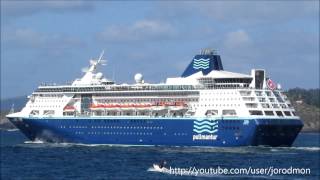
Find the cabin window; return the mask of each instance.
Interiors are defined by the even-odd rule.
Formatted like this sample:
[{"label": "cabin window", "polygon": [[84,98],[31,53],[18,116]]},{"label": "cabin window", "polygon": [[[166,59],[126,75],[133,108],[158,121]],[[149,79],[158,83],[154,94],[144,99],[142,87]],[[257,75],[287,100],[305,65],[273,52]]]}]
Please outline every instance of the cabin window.
[{"label": "cabin window", "polygon": [[263,111],[249,111],[250,115],[263,115],[262,112]]},{"label": "cabin window", "polygon": [[205,114],[207,116],[213,116],[218,115],[218,110],[207,110]]},{"label": "cabin window", "polygon": [[249,108],[257,108],[258,106],[258,104],[254,103],[246,103],[246,107]]},{"label": "cabin window", "polygon": [[250,96],[251,95],[251,91],[239,91],[241,96]]},{"label": "cabin window", "polygon": [[267,96],[271,96],[271,92],[269,91],[265,91],[265,92]]},{"label": "cabin window", "polygon": [[283,113],[280,111],[276,111],[276,114],[279,116],[283,116]]},{"label": "cabin window", "polygon": [[260,91],[255,91],[256,96],[262,96],[262,92]]},{"label": "cabin window", "polygon": [[285,109],[286,107],[286,105],[284,104],[280,104],[281,108]]},{"label": "cabin window", "polygon": [[243,100],[246,101],[255,101],[255,98],[253,97],[243,97]]},{"label": "cabin window", "polygon": [[285,116],[291,116],[291,115],[290,111],[284,111]]},{"label": "cabin window", "polygon": [[224,115],[231,116],[235,116],[236,115],[236,111],[233,109],[229,109],[227,110],[223,110],[222,113]]},{"label": "cabin window", "polygon": [[76,114],[73,112],[63,112],[63,115],[66,116],[74,116]]},{"label": "cabin window", "polygon": [[269,98],[270,103],[271,102],[275,102],[275,99],[273,98]]},{"label": "cabin window", "polygon": [[266,116],[274,116],[274,112],[272,111],[264,111]]},{"label": "cabin window", "polygon": [[54,115],[55,113],[55,111],[53,110],[44,110],[43,115]]},{"label": "cabin window", "polygon": [[30,113],[30,115],[39,115],[39,110],[32,110]]},{"label": "cabin window", "polygon": [[266,99],[264,98],[258,98],[259,102],[266,102]]}]

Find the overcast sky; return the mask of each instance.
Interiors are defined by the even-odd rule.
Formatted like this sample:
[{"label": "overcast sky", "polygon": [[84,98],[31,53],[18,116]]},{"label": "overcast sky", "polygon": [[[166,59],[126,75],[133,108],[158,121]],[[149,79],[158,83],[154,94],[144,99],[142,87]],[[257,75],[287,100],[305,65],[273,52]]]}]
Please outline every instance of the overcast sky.
[{"label": "overcast sky", "polygon": [[104,49],[108,65],[99,69],[107,78],[114,79],[119,83],[132,83],[134,74],[138,72],[142,73],[146,82],[158,82],[163,81],[169,76],[180,76],[195,54],[202,48],[210,47],[218,50],[223,62],[225,70],[249,74],[252,68],[265,68],[268,76],[281,85],[285,89],[296,87],[309,88],[319,88],[319,1],[244,1],[240,2],[234,1],[225,2],[221,1],[154,2],[139,1],[129,2],[81,1],[5,1],[1,0],[1,98],[5,98],[31,94],[38,85],[43,82],[52,82],[63,83],[73,80],[82,76],[81,68],[88,66],[88,60],[99,56],[100,52]]}]

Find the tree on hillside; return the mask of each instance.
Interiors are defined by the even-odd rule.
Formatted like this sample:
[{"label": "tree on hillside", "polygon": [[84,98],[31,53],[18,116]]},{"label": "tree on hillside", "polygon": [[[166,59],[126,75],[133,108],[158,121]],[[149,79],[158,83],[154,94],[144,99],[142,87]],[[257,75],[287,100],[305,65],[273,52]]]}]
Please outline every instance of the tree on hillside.
[{"label": "tree on hillside", "polygon": [[320,108],[320,90],[319,88],[315,89],[309,89],[295,88],[287,91],[287,94],[289,98],[293,101],[296,101],[301,100],[307,104],[315,106]]}]

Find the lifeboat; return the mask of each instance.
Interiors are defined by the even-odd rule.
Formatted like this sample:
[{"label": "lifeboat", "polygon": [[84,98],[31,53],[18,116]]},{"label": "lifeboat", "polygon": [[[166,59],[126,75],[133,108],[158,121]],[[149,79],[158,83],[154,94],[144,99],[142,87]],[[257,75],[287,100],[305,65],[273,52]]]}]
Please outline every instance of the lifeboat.
[{"label": "lifeboat", "polygon": [[104,104],[104,108],[113,108],[113,105],[111,104]]},{"label": "lifeboat", "polygon": [[114,103],[116,104],[111,104],[110,108],[120,108],[121,107],[120,104]]},{"label": "lifeboat", "polygon": [[185,110],[189,107],[188,106],[186,103],[179,101],[178,101],[174,103],[174,106],[170,107],[170,110],[177,111],[181,110]]},{"label": "lifeboat", "polygon": [[95,109],[93,110],[99,109],[103,109],[104,108],[104,104],[91,104],[90,109]]},{"label": "lifeboat", "polygon": [[92,109],[111,109],[115,108],[126,109],[149,109],[153,107],[157,107],[158,109],[162,109],[170,105],[170,106],[174,105],[174,104],[170,102],[170,104],[168,103],[161,102],[157,103],[153,103],[155,104],[147,103],[142,103],[136,104],[132,103],[124,104],[93,104],[89,107]]},{"label": "lifeboat", "polygon": [[141,109],[148,108],[152,107],[152,104],[150,103],[146,103],[148,104],[134,104],[134,107],[137,108]]},{"label": "lifeboat", "polygon": [[121,104],[120,103],[119,108],[124,109],[132,109],[134,107],[133,104]]},{"label": "lifeboat", "polygon": [[71,112],[75,111],[76,108],[73,106],[67,106],[69,105],[65,106],[63,110],[66,112],[68,112],[73,111]]},{"label": "lifeboat", "polygon": [[169,109],[165,106],[153,106],[152,109],[154,111],[161,111]]},{"label": "lifeboat", "polygon": [[184,102],[178,101],[176,103],[175,101],[175,106],[184,106],[186,104]]}]

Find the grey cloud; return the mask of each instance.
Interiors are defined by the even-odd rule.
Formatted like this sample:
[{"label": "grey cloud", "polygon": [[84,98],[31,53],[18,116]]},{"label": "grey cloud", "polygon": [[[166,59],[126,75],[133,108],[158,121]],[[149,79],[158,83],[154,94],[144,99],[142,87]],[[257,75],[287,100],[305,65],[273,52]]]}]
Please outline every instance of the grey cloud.
[{"label": "grey cloud", "polygon": [[102,31],[97,34],[97,38],[104,41],[113,42],[117,43],[118,42],[132,42],[150,40],[160,40],[169,39],[175,37],[176,33],[177,33],[175,29],[172,25],[168,23],[163,21],[147,20],[143,20],[135,22],[133,24],[125,26],[117,25],[108,26],[105,30]]},{"label": "grey cloud", "polygon": [[[243,33],[239,33],[240,29],[235,31],[227,33],[227,34],[224,40],[226,45],[222,46],[222,53],[227,55],[223,57],[225,67],[233,71],[239,71],[247,74],[251,68],[262,68],[267,70],[267,74],[279,82],[282,82],[285,88],[299,86],[310,87],[314,87],[318,86],[314,83],[319,81],[319,43],[317,39],[319,39],[319,33],[313,33],[300,31],[294,31],[272,32],[265,31],[257,37],[243,30]],[[227,43],[230,37],[233,37],[230,45]],[[250,41],[244,41],[240,39],[247,39]],[[241,38],[241,36],[245,36],[247,38]],[[245,33],[247,35],[240,35]]]},{"label": "grey cloud", "polygon": [[247,32],[242,29],[239,29],[239,30],[227,33],[226,36],[225,43],[224,41],[224,46],[231,49],[236,48],[240,48],[246,46],[250,46],[252,42],[250,41],[252,41]]},{"label": "grey cloud", "polygon": [[224,23],[236,23],[244,25],[260,24],[267,23],[280,23],[292,20],[303,18],[308,18],[310,17],[317,18],[319,13],[319,1],[293,1],[295,2],[287,1],[202,1],[200,2],[177,2],[163,3],[161,7],[161,13],[156,14],[158,17],[167,18],[173,18],[176,22],[178,18],[179,19],[185,20],[186,18],[195,16],[201,16],[206,17],[215,21]]},{"label": "grey cloud", "polygon": [[27,16],[42,12],[55,12],[59,13],[66,12],[89,11],[93,10],[94,6],[92,2],[84,1],[85,0],[73,1],[20,1],[13,1],[10,0],[6,1],[1,1],[1,15],[7,18],[7,19],[19,17]]},{"label": "grey cloud", "polygon": [[264,22],[272,20],[273,21],[292,19],[296,17],[300,17],[303,16],[308,15],[313,12],[310,10],[308,4],[304,2],[291,4],[290,2],[274,2],[276,1],[270,2],[261,2],[257,1],[253,2],[245,1],[247,2],[238,2],[228,3],[216,2],[212,2],[212,4],[207,4],[206,7],[207,7],[205,11],[207,16],[212,17],[218,20],[238,21],[239,22],[245,23],[249,21],[254,22]]},{"label": "grey cloud", "polygon": [[300,31],[269,32],[267,31],[262,32],[257,36],[256,34],[255,36],[243,30],[236,30],[236,31],[227,33],[224,40],[224,46],[222,46],[223,50],[228,54],[232,56],[237,57],[241,56],[241,54],[250,54],[250,57],[247,57],[246,62],[252,64],[258,63],[266,64],[285,65],[281,63],[293,64],[287,62],[298,60],[307,60],[303,57],[314,57],[313,62],[316,62],[319,55],[318,48],[319,50],[319,42],[316,40],[319,39],[319,34]]},{"label": "grey cloud", "polygon": [[3,35],[1,40],[2,48],[7,51],[14,50],[32,50],[30,51],[36,50],[40,52],[47,52],[53,56],[57,56],[62,53],[62,54],[67,51],[71,49],[78,48],[83,48],[87,46],[85,41],[77,37],[72,36],[65,34],[53,33],[55,34],[48,34],[41,32],[29,28],[11,29],[12,28],[4,30],[1,35]]}]

